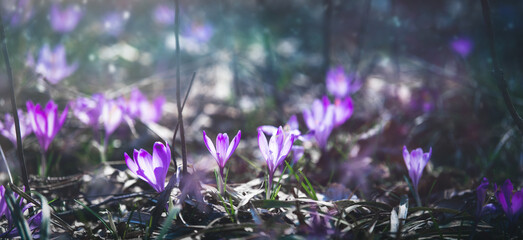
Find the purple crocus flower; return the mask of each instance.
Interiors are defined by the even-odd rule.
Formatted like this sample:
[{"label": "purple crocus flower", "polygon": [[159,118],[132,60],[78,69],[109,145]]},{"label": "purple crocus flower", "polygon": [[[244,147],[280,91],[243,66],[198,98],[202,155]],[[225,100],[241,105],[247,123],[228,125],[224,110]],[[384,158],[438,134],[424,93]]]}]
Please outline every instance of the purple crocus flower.
[{"label": "purple crocus flower", "polygon": [[489,182],[487,178],[483,178],[480,184],[477,188],[476,190],[477,198],[477,205],[476,216],[479,217],[482,215],[482,210],[485,204],[485,200],[486,194],[489,184]]},{"label": "purple crocus flower", "polygon": [[268,179],[269,183],[268,188],[270,192],[272,185],[272,179],[276,170],[278,166],[282,164],[284,160],[288,155],[295,140],[295,136],[292,134],[286,134],[281,126],[277,130],[274,135],[273,133],[268,143],[265,135],[261,129],[258,129],[258,142],[261,153],[267,164],[269,176]]},{"label": "purple crocus flower", "polygon": [[[0,238],[4,238],[8,237],[10,238],[15,237],[19,235],[18,229],[14,227],[14,222],[6,201],[5,194],[5,187],[0,185],[0,218],[5,215],[8,222],[9,228],[10,229],[8,232],[0,233]],[[41,223],[41,219],[42,215],[40,211],[38,214],[34,215],[28,219],[29,226],[30,230],[34,233],[39,231]],[[29,208],[35,206],[30,203],[24,205],[22,200],[17,193],[13,193],[13,197],[15,201],[19,201],[18,205],[19,204],[21,208],[22,213],[29,209]],[[24,192],[26,187],[23,187]],[[37,235],[32,235],[35,236]]]},{"label": "purple crocus flower", "polygon": [[212,37],[214,32],[213,27],[207,23],[201,22],[194,22],[186,27],[184,36],[193,40],[198,43],[205,43],[209,41]]},{"label": "purple crocus flower", "polygon": [[516,221],[518,217],[523,211],[523,190],[518,191],[513,194],[513,185],[509,179],[507,179],[499,190],[495,184],[495,195],[497,199],[508,218],[511,222]]},{"label": "purple crocus flower", "polygon": [[[12,142],[14,146],[17,146],[17,140],[16,135],[14,117],[9,114],[5,114],[4,123],[0,122],[0,132],[3,136],[7,138]],[[23,112],[22,110],[18,110],[18,113],[20,125],[20,129],[21,137],[22,139],[26,137],[28,135],[32,133],[32,129],[30,120],[26,116]]]},{"label": "purple crocus flower", "polygon": [[423,150],[420,148],[413,150],[410,154],[405,145],[403,149],[403,154],[404,160],[408,170],[410,178],[412,182],[415,191],[417,194],[419,181],[422,175],[424,169],[426,165],[430,159],[432,151],[431,147],[428,153],[423,153]]},{"label": "purple crocus flower", "polygon": [[[4,186],[0,186],[0,218],[5,215],[7,220],[10,225],[13,225],[13,219],[10,211],[7,205],[5,194],[6,194],[6,190]],[[14,202],[18,201],[18,204],[21,208],[22,212],[24,212],[28,209],[34,205],[30,203],[24,206],[23,203],[22,199],[17,193],[13,192],[13,199],[16,201]],[[22,189],[25,191],[25,185]]]},{"label": "purple crocus flower", "polygon": [[334,110],[334,127],[338,127],[345,123],[352,115],[353,113],[353,103],[351,98],[349,97],[344,98],[346,99],[335,99],[334,104],[333,102]]},{"label": "purple crocus flower", "polygon": [[170,7],[164,4],[158,4],[155,8],[153,13],[153,17],[154,21],[158,24],[165,25],[170,25],[174,23],[175,19],[175,11]]},{"label": "purple crocus flower", "polygon": [[326,80],[326,84],[328,92],[332,94],[334,97],[342,99],[349,96],[349,94],[353,93],[359,90],[361,86],[361,81],[357,78],[356,74],[352,73],[347,75],[344,70],[342,66],[338,66],[338,67],[330,69],[327,74]]},{"label": "purple crocus flower", "polygon": [[165,102],[165,97],[161,96],[157,98],[151,103],[147,100],[147,98],[136,88],[132,90],[129,100],[126,105],[128,114],[133,117],[139,118],[141,121],[146,123],[151,122],[156,122],[160,120],[162,116],[163,110],[163,106]]},{"label": "purple crocus flower", "polygon": [[16,27],[21,25],[25,23],[31,19],[33,15],[34,11],[33,2],[32,0],[12,0],[8,1],[2,1],[2,5],[5,10],[4,20],[7,22],[9,22],[12,27]]},{"label": "purple crocus flower", "polygon": [[467,57],[470,53],[472,50],[473,46],[473,42],[468,38],[462,37],[464,38],[459,38],[452,41],[451,44],[452,49],[461,56],[463,57]]},{"label": "purple crocus flower", "polygon": [[[296,115],[292,115],[289,119],[285,126],[284,125],[283,129],[287,135],[288,134],[294,135],[295,139],[302,140],[300,141],[305,141],[304,137],[302,137],[301,133],[299,130],[299,123],[298,123]],[[291,149],[293,153],[292,158],[292,164],[296,164],[299,159],[303,156],[304,152],[304,147],[302,146],[295,146],[293,145]],[[278,131],[278,127],[273,126],[269,125],[263,125],[259,127],[258,126],[258,130],[261,130],[266,134],[270,136],[274,135]]]},{"label": "purple crocus flower", "polygon": [[50,18],[52,29],[57,32],[62,33],[66,33],[74,30],[82,16],[82,12],[79,6],[69,6],[63,9],[57,4],[52,4],[50,11]]},{"label": "purple crocus flower", "polygon": [[81,122],[89,126],[93,127],[97,127],[100,121],[100,117],[102,112],[100,106],[104,106],[105,98],[102,94],[95,94],[90,98],[82,97],[78,98],[72,103],[73,113]]},{"label": "purple crocus flower", "polygon": [[224,174],[224,168],[226,163],[233,153],[237,147],[241,139],[241,130],[239,130],[236,136],[232,140],[230,145],[229,142],[229,136],[225,133],[218,133],[216,140],[216,148],[211,139],[207,136],[205,131],[203,131],[203,139],[206,146],[209,151],[218,164],[221,177],[223,180]]},{"label": "purple crocus flower", "polygon": [[31,123],[32,129],[36,136],[38,140],[43,151],[46,152],[54,138],[63,125],[66,119],[68,110],[68,106],[66,106],[64,110],[60,116],[58,114],[58,107],[52,100],[49,101],[44,109],[38,104],[34,105],[32,101],[27,101],[26,105],[27,107],[28,117]]},{"label": "purple crocus flower", "polygon": [[130,158],[127,153],[124,153],[125,161],[130,171],[140,178],[148,183],[159,193],[163,191],[165,187],[165,183],[166,175],[168,171],[171,160],[171,152],[168,143],[163,144],[160,142],[155,142],[153,149],[153,155],[151,156],[146,150],[142,149],[138,150],[134,149],[133,158]]},{"label": "purple crocus flower", "polygon": [[100,119],[103,124],[105,128],[106,136],[111,135],[116,129],[120,125],[124,118],[124,112],[122,104],[123,100],[117,100],[106,100],[103,102],[101,115]]},{"label": "purple crocus flower", "polygon": [[313,134],[319,147],[323,150],[325,150],[327,143],[328,138],[333,130],[335,122],[335,110],[334,106],[330,104],[328,98],[324,97],[322,101],[318,99],[314,100],[311,109],[305,109],[303,112],[303,116],[306,124],[309,129]]},{"label": "purple crocus flower", "polygon": [[63,79],[71,75],[76,71],[77,67],[77,63],[75,63],[68,65],[66,61],[66,53],[64,45],[57,45],[53,51],[50,50],[49,45],[46,44],[40,51],[38,61],[36,65],[36,72],[43,75],[50,83],[55,84],[59,82]]}]

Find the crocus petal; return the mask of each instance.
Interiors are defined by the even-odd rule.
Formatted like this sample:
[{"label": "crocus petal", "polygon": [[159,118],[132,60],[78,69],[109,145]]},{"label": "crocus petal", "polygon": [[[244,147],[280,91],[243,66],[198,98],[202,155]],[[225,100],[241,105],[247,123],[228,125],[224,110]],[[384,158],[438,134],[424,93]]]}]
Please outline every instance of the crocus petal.
[{"label": "crocus petal", "polygon": [[291,130],[297,130],[299,129],[299,125],[296,115],[292,115],[289,119],[287,123],[287,125],[289,125]]},{"label": "crocus petal", "polygon": [[269,165],[269,160],[271,157],[267,140],[262,130],[258,130],[258,144],[261,152],[268,165]]},{"label": "crocus petal", "polygon": [[[57,108],[53,108],[53,109],[49,111],[46,111],[47,118],[46,122],[47,124],[47,128],[45,131],[47,137],[50,138],[54,137],[55,133],[57,132],[56,127],[57,127],[56,124],[57,118],[56,120],[57,114]],[[45,109],[47,110],[47,108]]]},{"label": "crocus petal", "polygon": [[268,125],[263,125],[259,127],[258,126],[258,130],[262,130],[265,134],[270,135],[272,136],[278,129],[277,127]]},{"label": "crocus petal", "polygon": [[206,134],[204,130],[203,132],[204,142],[207,148],[215,160],[218,161],[217,154],[216,155],[216,150],[212,141]]},{"label": "crocus petal", "polygon": [[273,162],[276,168],[278,166],[277,162],[279,159],[279,157],[285,138],[283,131],[283,130],[280,125],[276,134],[271,137],[269,141],[269,149],[272,156],[271,155],[271,160],[276,162]]},{"label": "crocus petal", "polygon": [[306,124],[310,131],[316,128],[316,124],[312,113],[309,109],[304,109],[302,113],[304,120]]},{"label": "crocus petal", "polygon": [[341,125],[347,121],[352,115],[353,111],[353,105],[352,101],[350,97],[346,98],[342,100],[338,99],[335,100],[335,127],[337,127]]},{"label": "crocus petal", "polygon": [[500,191],[496,191],[495,194],[496,197],[502,208],[507,215],[507,216],[512,217],[510,216],[509,216],[511,212],[510,206],[509,199],[507,199],[505,195]]},{"label": "crocus petal", "polygon": [[126,164],[130,170],[132,172],[137,175],[138,175],[137,172],[139,168],[135,161],[129,157],[127,153],[124,153],[124,156]]},{"label": "crocus petal", "polygon": [[521,190],[519,191],[514,193],[511,200],[512,208],[512,212],[515,218],[520,215],[523,211],[523,190]]},{"label": "crocus petal", "polygon": [[216,152],[219,162],[219,166],[223,168],[227,159],[226,158],[227,154],[227,150],[229,146],[229,139],[227,134],[225,133],[220,133],[217,135],[216,142]]},{"label": "crocus petal", "polygon": [[408,170],[410,171],[411,167],[410,163],[411,159],[410,161],[410,155],[405,145],[403,149],[403,154],[404,160]]},{"label": "crocus petal", "polygon": [[155,142],[153,148],[152,163],[152,167],[153,169],[160,168],[164,169],[166,174],[170,163],[171,153],[168,144],[164,145],[163,143],[159,142]]},{"label": "crocus petal", "polygon": [[282,146],[281,149],[276,165],[278,166],[283,163],[284,160],[290,152],[292,146],[294,142],[294,137],[293,135],[289,135],[286,139],[285,137],[285,141]]},{"label": "crocus petal", "polygon": [[295,164],[303,157],[304,153],[305,150],[303,146],[292,146],[291,151],[292,149],[293,155],[293,164]]},{"label": "crocus petal", "polygon": [[138,159],[136,159],[137,163],[143,171],[144,177],[145,177],[150,180],[152,180],[151,177],[154,176],[154,171],[152,161],[152,157],[146,150],[142,149],[139,150]]},{"label": "crocus petal", "polygon": [[423,153],[420,167],[420,171],[424,171],[423,170],[427,164],[430,159],[432,152],[432,148],[430,148],[428,153]]},{"label": "crocus petal", "polygon": [[241,139],[241,130],[239,130],[237,134],[232,140],[232,141],[227,150],[226,159],[229,159],[239,144],[239,143]]},{"label": "crocus petal", "polygon": [[481,216],[483,206],[485,202],[485,198],[486,192],[488,188],[489,182],[487,178],[483,178],[481,182],[481,183],[476,190],[477,200],[477,207],[476,214],[477,216]]},{"label": "crocus petal", "polygon": [[316,126],[321,123],[325,114],[326,109],[325,111],[324,105],[321,100],[315,99],[317,100],[314,100],[312,105],[312,109],[311,109],[314,120],[315,126]]},{"label": "crocus petal", "polygon": [[152,166],[157,186],[156,184],[155,189],[159,192],[163,191],[165,186],[165,180],[168,170],[170,163],[171,158],[171,154],[170,149],[168,144],[165,145],[159,142],[156,142],[153,147]]}]

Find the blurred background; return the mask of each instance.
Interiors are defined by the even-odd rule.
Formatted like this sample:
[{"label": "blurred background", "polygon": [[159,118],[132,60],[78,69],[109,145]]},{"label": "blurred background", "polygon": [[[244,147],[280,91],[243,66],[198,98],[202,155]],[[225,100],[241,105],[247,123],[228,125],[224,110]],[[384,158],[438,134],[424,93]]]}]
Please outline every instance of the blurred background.
[{"label": "blurred background", "polygon": [[[222,131],[232,136],[242,129],[242,141],[229,165],[231,172],[244,172],[234,176],[234,182],[246,181],[263,174],[242,158],[263,165],[257,145],[256,128],[261,125],[284,125],[291,115],[298,114],[301,132],[308,132],[300,112],[327,93],[325,83],[327,70],[338,67],[361,78],[361,88],[352,94],[354,113],[348,121],[332,133],[328,161],[320,160],[318,149],[304,142],[306,174],[320,186],[337,181],[350,188],[368,189],[399,179],[407,174],[402,156],[402,147],[432,149],[429,177],[420,183],[420,192],[428,192],[436,179],[435,189],[469,187],[484,176],[499,183],[508,177],[520,184],[523,170],[522,136],[510,116],[491,72],[492,66],[480,1],[410,1],[375,0],[363,1],[258,0],[240,1],[225,0],[217,1],[181,0],[180,5],[180,35],[182,95],[188,89],[192,74],[197,73],[184,111],[190,166],[205,172],[216,168],[202,141],[202,129],[212,138]],[[1,10],[15,82],[17,103],[24,112],[27,99],[44,104],[51,98],[58,103],[60,111],[75,98],[101,92],[109,98],[128,97],[136,87],[150,100],[162,95],[166,99],[161,120],[153,124],[136,121],[131,127],[123,121],[109,140],[109,160],[124,169],[123,152],[131,153],[134,148],[152,149],[153,141],[170,139],[177,121],[175,71],[174,1],[89,0],[70,1],[3,0]],[[516,109],[523,114],[523,47],[523,1],[491,1],[497,55]],[[50,176],[61,176],[87,171],[100,161],[98,152],[91,147],[94,134],[70,113],[64,127],[52,144],[50,153],[58,164],[52,167]],[[39,155],[38,144],[34,135],[25,138],[24,147],[31,174],[36,174]],[[0,74],[0,113],[11,112],[6,71],[3,65]],[[15,158],[14,147],[7,138],[0,137],[0,144],[11,159]],[[45,55],[53,55],[51,62],[59,67],[51,72],[39,67]],[[206,174],[208,180],[214,181],[213,174]]]}]

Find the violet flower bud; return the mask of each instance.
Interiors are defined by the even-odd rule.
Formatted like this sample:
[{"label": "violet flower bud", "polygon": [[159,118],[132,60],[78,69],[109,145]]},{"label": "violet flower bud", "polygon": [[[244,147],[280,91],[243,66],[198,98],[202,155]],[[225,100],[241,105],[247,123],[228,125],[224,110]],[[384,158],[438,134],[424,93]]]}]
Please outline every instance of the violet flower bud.
[{"label": "violet flower bud", "polygon": [[411,181],[416,192],[418,191],[418,187],[419,181],[423,173],[424,168],[430,159],[432,151],[431,147],[428,153],[423,153],[423,150],[420,148],[413,150],[410,154],[405,145],[403,149],[403,154],[404,160],[408,170]]}]

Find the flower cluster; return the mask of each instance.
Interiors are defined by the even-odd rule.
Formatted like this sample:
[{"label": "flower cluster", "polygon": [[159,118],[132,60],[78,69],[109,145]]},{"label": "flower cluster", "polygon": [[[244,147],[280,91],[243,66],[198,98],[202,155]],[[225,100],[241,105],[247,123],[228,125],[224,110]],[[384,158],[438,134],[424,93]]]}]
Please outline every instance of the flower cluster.
[{"label": "flower cluster", "polygon": [[125,104],[127,112],[131,117],[140,119],[141,121],[146,123],[151,122],[158,122],[162,116],[162,112],[163,106],[165,102],[165,98],[162,96],[157,97],[153,102],[149,102],[146,97],[146,96],[141,93],[137,88],[134,88],[131,93],[128,102]]},{"label": "flower cluster", "polygon": [[163,96],[156,98],[153,102],[149,102],[145,96],[137,89],[133,89],[128,100],[126,100],[122,97],[115,99],[108,99],[102,93],[94,94],[91,98],[81,97],[72,102],[73,110],[74,115],[82,122],[87,125],[96,128],[102,123],[105,128],[106,136],[110,135],[114,132],[127,115],[131,119],[137,118],[146,123],[159,121],[162,115],[163,111],[162,111],[165,100]]},{"label": "flower cluster", "polygon": [[327,141],[333,129],[342,125],[352,116],[354,107],[350,95],[358,90],[361,86],[360,80],[356,78],[356,74],[346,74],[342,67],[337,67],[328,72],[326,80],[327,89],[335,98],[332,104],[327,96],[323,96],[322,99],[315,99],[310,109],[303,110],[303,116],[306,124],[321,150],[325,150],[327,146]]}]

